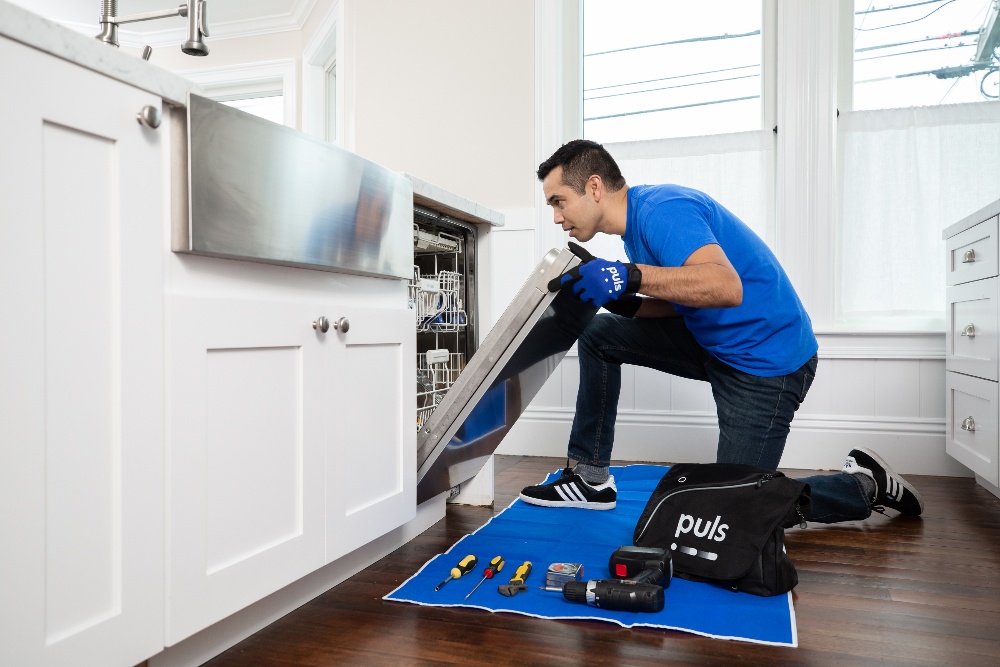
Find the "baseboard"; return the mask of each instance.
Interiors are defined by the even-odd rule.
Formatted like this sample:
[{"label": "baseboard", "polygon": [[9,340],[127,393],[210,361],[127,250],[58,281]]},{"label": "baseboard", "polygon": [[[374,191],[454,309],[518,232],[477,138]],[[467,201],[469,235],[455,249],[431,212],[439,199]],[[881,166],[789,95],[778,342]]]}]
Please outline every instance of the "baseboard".
[{"label": "baseboard", "polygon": [[[861,446],[876,450],[901,473],[947,476],[971,476],[971,472],[945,453],[945,425],[943,419],[907,419],[805,415],[795,418],[781,463],[781,467],[823,470],[839,470],[849,449]],[[614,459],[630,461],[701,462],[714,460],[718,438],[716,415],[708,413],[675,413],[629,411],[621,413],[616,424]],[[574,411],[567,408],[528,408],[496,450],[502,454],[564,457]]]},{"label": "baseboard", "polygon": [[447,494],[442,494],[418,506],[416,517],[411,521],[355,551],[333,562],[244,609],[150,658],[148,667],[191,667],[202,664],[377,561],[389,554],[432,526],[445,516]]}]

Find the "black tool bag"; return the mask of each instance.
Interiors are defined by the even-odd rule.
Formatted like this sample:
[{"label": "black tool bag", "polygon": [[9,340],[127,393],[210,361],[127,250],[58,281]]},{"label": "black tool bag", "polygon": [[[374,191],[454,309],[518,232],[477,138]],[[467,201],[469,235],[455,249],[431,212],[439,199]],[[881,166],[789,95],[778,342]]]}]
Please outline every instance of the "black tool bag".
[{"label": "black tool bag", "polygon": [[796,525],[805,526],[811,507],[808,485],[777,472],[739,464],[714,464],[675,464],[660,481],[647,504],[635,528],[633,539],[636,546],[664,548],[671,551],[675,575],[684,578],[718,583],[731,589],[762,596],[773,596],[788,592],[798,583],[797,574],[784,549],[784,528]]}]

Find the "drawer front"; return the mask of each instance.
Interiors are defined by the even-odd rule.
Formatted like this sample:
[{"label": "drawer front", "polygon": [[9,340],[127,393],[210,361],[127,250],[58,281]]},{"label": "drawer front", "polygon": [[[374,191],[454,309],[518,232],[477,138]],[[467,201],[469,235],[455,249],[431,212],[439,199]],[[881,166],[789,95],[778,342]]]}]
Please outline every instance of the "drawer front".
[{"label": "drawer front", "polygon": [[948,259],[947,264],[947,285],[951,286],[991,277],[998,275],[998,217],[996,216],[952,237],[947,240]]},{"label": "drawer front", "polygon": [[948,370],[994,381],[998,380],[998,357],[1000,353],[1000,336],[998,332],[998,277],[955,286],[947,288],[948,309],[947,314],[948,325],[946,332],[946,366]]},{"label": "drawer front", "polygon": [[946,379],[947,408],[946,413],[946,450],[948,454],[994,485],[1000,485],[1000,465],[998,461],[998,416],[998,394],[998,383],[970,377],[948,371]]}]

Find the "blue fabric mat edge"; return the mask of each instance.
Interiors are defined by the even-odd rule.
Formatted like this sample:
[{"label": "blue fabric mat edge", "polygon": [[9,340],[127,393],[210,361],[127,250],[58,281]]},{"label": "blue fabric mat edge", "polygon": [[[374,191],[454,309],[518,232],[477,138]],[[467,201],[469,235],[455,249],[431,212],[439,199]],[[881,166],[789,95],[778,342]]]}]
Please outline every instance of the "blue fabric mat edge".
[{"label": "blue fabric mat edge", "polygon": [[[540,508],[517,500],[443,553],[434,557],[382,600],[441,607],[461,607],[554,620],[596,620],[614,623],[624,628],[641,627],[679,631],[701,636],[788,647],[797,647],[797,628],[791,593],[770,598],[732,592],[714,586],[674,578],[666,592],[666,608],[658,614],[615,612],[565,601],[559,594],[540,591],[549,562],[583,562],[585,579],[608,578],[607,561],[615,547],[631,543],[632,530],[651,492],[666,470],[665,466],[637,465],[611,468],[619,489],[617,509],[605,512],[567,508]],[[513,597],[499,596],[494,587],[506,584],[514,570],[525,560],[533,561],[533,570],[527,582],[530,590]],[[486,544],[502,544],[507,565],[495,579],[485,581],[467,602],[462,598],[481,580],[486,563],[496,554],[488,551]],[[434,591],[434,587],[446,578],[451,568],[468,553],[475,553],[480,559],[475,571]],[[525,534],[539,530],[540,537],[525,541]],[[604,528],[587,530],[596,517]],[[559,525],[573,525],[573,532],[559,530]],[[547,481],[558,475],[559,471],[550,474]]]}]

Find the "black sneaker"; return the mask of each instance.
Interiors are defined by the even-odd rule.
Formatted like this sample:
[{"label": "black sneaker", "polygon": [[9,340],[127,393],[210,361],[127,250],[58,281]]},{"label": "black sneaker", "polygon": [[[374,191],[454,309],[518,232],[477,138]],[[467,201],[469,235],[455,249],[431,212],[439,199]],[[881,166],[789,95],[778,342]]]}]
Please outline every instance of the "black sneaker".
[{"label": "black sneaker", "polygon": [[859,448],[851,451],[841,471],[852,475],[860,473],[869,475],[875,482],[876,492],[872,501],[873,509],[879,511],[885,506],[906,515],[919,516],[923,510],[923,503],[916,489],[891,469],[886,462],[874,452],[865,448]]},{"label": "black sneaker", "polygon": [[600,485],[595,486],[588,483],[568,467],[563,470],[562,476],[552,483],[526,487],[521,492],[520,499],[530,504],[548,507],[565,507],[604,510],[615,509],[617,493],[613,475]]}]

